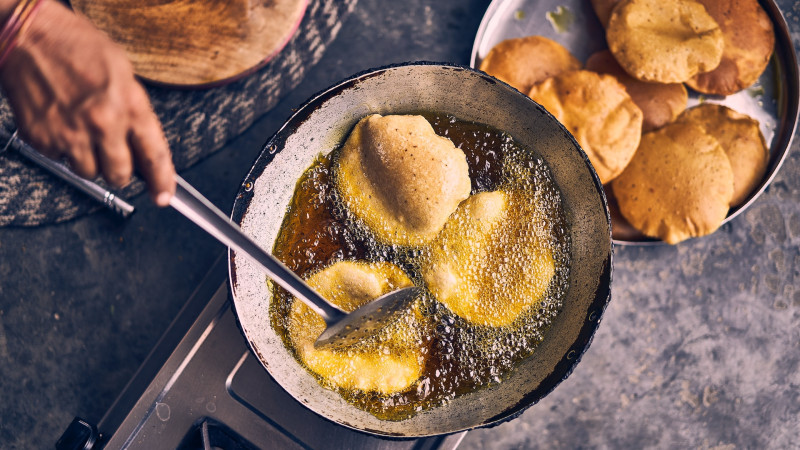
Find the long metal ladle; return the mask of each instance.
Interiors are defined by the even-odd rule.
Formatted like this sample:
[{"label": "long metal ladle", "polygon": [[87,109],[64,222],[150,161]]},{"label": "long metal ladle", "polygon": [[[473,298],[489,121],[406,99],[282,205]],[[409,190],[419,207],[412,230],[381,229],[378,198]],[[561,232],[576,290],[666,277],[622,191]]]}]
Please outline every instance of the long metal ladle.
[{"label": "long metal ladle", "polygon": [[[180,176],[176,175],[177,189],[170,205],[221,242],[247,257],[263,269],[271,279],[303,301],[323,318],[327,327],[314,344],[317,348],[346,346],[370,336],[396,318],[399,312],[406,311],[411,302],[420,294],[421,289],[414,287],[405,288],[388,293],[348,314],[326,300],[312,289],[300,278],[273,256],[262,249],[235,224]],[[125,217],[133,212],[132,206],[111,192],[91,181],[79,177],[64,165],[45,157],[19,138],[16,130],[5,145],[0,150],[0,154],[15,145],[20,154]]]},{"label": "long metal ladle", "polygon": [[175,194],[170,201],[170,205],[221,242],[249,259],[263,269],[270,278],[306,304],[323,318],[326,324],[326,329],[318,338],[314,344],[316,348],[335,348],[350,345],[373,335],[379,329],[386,326],[397,318],[400,312],[407,311],[410,305],[421,293],[421,289],[417,287],[409,287],[397,290],[384,295],[349,313],[345,312],[322,297],[293,272],[276,258],[264,250],[249,237],[242,232],[240,228],[180,176],[176,175],[177,186]]}]

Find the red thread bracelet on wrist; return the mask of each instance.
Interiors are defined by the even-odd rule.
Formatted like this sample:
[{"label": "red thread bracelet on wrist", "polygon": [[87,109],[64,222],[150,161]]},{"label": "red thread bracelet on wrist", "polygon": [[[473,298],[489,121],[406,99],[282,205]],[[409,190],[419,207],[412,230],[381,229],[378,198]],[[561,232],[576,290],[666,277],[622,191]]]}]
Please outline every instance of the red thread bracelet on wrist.
[{"label": "red thread bracelet on wrist", "polygon": [[16,46],[21,36],[23,35],[30,24],[33,17],[41,4],[41,0],[21,0],[0,30],[0,68],[11,52]]},{"label": "red thread bracelet on wrist", "polygon": [[23,11],[27,3],[25,0],[21,0],[16,6],[11,14],[7,19],[0,33],[0,49],[6,48],[10,40],[9,38],[16,28],[21,14]]}]

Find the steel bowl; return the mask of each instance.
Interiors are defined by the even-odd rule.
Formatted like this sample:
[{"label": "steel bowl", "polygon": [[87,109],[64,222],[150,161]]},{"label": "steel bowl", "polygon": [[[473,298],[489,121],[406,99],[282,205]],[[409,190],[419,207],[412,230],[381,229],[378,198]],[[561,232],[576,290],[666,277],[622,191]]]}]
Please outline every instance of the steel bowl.
[{"label": "steel bowl", "polygon": [[[787,155],[796,130],[800,111],[800,71],[790,29],[775,0],[758,0],[773,24],[776,38],[774,52],[769,64],[754,85],[735,94],[724,97],[710,96],[689,90],[689,107],[705,102],[722,104],[759,121],[761,130],[770,151],[765,174],[744,202],[731,208],[722,224],[728,223],[753,205],[774,179]],[[477,32],[472,51],[470,67],[478,67],[493,46],[506,39],[532,35],[541,35],[559,42],[581,61],[585,61],[594,52],[606,49],[605,32],[590,3],[584,0],[493,0],[488,7]],[[614,244],[644,246],[666,245],[664,241],[646,236],[629,224],[619,211],[612,194],[609,190],[609,201],[612,217]],[[560,15],[565,24],[562,28],[556,25],[555,17]]]}]

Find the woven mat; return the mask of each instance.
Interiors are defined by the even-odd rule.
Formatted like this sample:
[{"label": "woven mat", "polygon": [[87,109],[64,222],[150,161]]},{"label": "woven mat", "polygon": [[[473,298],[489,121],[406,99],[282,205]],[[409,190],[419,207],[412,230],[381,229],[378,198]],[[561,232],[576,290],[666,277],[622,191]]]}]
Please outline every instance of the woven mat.
[{"label": "woven mat", "polygon": [[[146,86],[154,108],[161,121],[172,151],[176,170],[184,170],[225,145],[228,141],[245,131],[255,120],[275,106],[280,99],[300,82],[308,70],[319,61],[326,48],[337,34],[344,19],[354,8],[357,0],[310,0],[306,13],[295,35],[283,50],[266,66],[246,78],[224,86],[206,90],[177,90]],[[0,155],[0,226],[33,226],[60,222],[84,215],[100,208],[96,202],[23,159],[12,151]],[[13,116],[5,98],[0,97],[0,145],[5,145],[14,129]],[[124,198],[129,198],[144,191],[145,186],[139,179],[117,193]]]}]

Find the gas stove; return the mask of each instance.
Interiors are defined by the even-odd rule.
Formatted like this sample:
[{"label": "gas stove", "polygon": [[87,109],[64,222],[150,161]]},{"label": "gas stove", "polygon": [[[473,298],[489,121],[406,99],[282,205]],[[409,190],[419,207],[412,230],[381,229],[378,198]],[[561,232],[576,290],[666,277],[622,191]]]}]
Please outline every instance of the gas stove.
[{"label": "gas stove", "polygon": [[228,294],[226,258],[220,257],[121,394],[98,424],[91,424],[79,418],[72,422],[56,445],[57,449],[223,449],[416,449],[455,449],[467,432],[446,436],[401,440],[378,437],[352,430],[324,419],[304,407],[274,382],[251,352],[237,325]]}]

